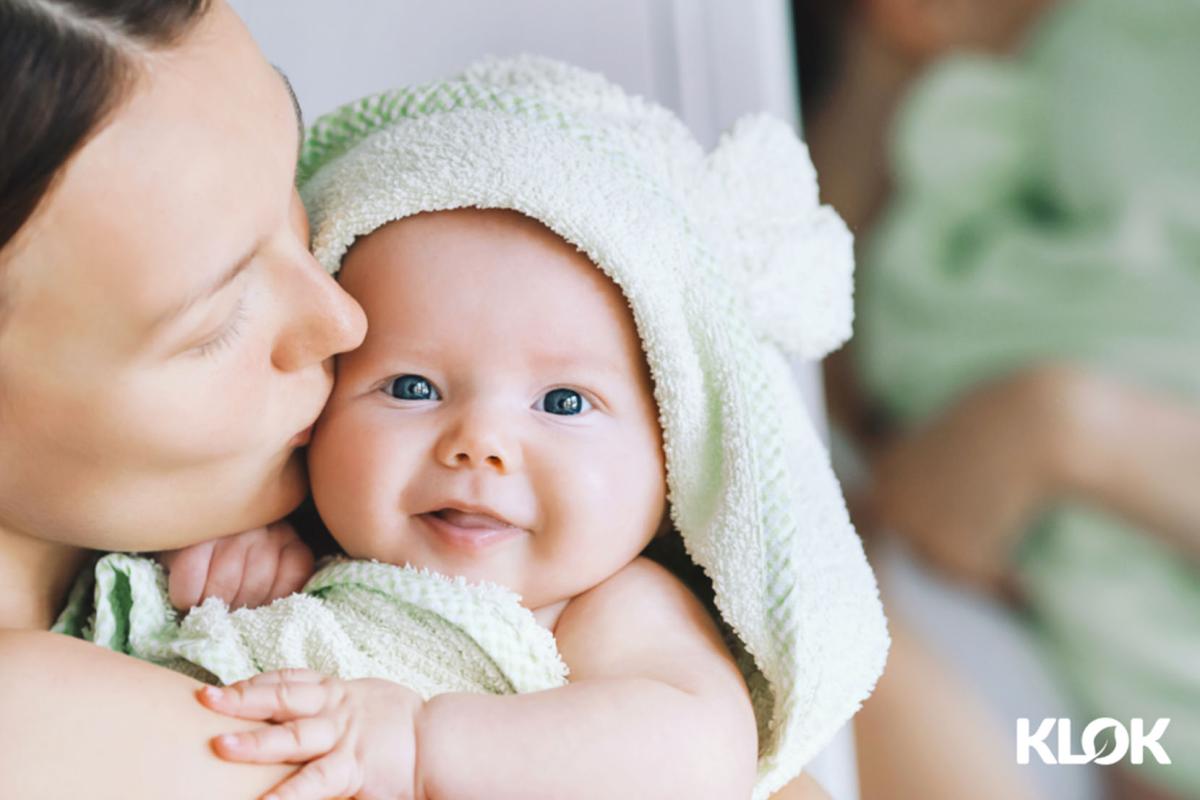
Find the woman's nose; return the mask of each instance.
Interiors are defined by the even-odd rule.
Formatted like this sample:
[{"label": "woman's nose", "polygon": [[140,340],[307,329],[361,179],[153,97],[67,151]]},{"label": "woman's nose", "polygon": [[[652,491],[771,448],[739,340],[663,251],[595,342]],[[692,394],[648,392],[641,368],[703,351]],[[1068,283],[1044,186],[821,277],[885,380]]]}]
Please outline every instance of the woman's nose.
[{"label": "woman's nose", "polygon": [[308,263],[293,266],[287,270],[284,279],[288,285],[287,290],[278,292],[286,322],[279,333],[271,359],[278,370],[287,372],[299,370],[324,361],[334,355],[357,348],[362,343],[366,330],[366,318],[361,306],[305,251],[295,257],[306,259]]},{"label": "woman's nose", "polygon": [[436,448],[436,459],[445,466],[454,469],[488,469],[500,474],[509,474],[522,468],[523,460],[520,447],[500,417],[482,410],[466,410],[445,433],[438,442]]}]

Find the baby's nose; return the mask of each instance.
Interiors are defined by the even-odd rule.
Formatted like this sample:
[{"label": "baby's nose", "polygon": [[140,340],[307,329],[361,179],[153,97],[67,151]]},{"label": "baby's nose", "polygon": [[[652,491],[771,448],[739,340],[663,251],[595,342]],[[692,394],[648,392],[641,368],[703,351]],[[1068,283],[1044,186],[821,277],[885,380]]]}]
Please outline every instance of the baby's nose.
[{"label": "baby's nose", "polygon": [[519,446],[513,437],[504,433],[504,429],[498,421],[477,415],[463,420],[443,437],[438,446],[438,460],[449,468],[484,468],[493,470],[500,474],[506,474],[522,468],[522,460]]}]

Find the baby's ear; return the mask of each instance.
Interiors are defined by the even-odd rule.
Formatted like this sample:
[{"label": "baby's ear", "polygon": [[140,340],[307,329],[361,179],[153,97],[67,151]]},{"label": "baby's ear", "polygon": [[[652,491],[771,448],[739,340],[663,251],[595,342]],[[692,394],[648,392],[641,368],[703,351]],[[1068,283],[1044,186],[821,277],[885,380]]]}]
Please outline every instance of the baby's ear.
[{"label": "baby's ear", "polygon": [[708,157],[697,204],[706,211],[706,222],[725,235],[730,283],[742,296],[745,309],[757,335],[791,355],[819,359],[845,342],[850,336],[853,316],[853,237],[839,216],[829,207],[820,205],[816,175],[807,148],[785,123],[763,114],[740,119]]}]

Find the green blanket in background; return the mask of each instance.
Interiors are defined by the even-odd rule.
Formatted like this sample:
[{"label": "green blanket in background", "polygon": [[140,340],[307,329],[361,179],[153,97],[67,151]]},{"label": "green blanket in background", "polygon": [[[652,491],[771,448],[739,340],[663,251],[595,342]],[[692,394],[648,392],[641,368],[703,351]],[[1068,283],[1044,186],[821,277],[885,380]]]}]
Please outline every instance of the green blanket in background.
[{"label": "green blanket in background", "polygon": [[[916,89],[902,113],[895,139],[896,198],[868,248],[861,279],[857,349],[867,389],[904,422],[914,423],[937,413],[974,385],[1033,362],[1065,360],[1194,401],[1200,415],[1200,2],[1193,0],[1083,0],[1065,5],[1046,20],[1022,56],[1012,61],[964,55],[943,62]],[[1042,638],[1078,698],[1081,718],[1172,718],[1163,743],[1175,764],[1142,766],[1145,776],[1189,797],[1200,797],[1200,565],[1161,545],[1157,538],[1097,509],[1063,504],[1040,522],[1020,560]]]}]

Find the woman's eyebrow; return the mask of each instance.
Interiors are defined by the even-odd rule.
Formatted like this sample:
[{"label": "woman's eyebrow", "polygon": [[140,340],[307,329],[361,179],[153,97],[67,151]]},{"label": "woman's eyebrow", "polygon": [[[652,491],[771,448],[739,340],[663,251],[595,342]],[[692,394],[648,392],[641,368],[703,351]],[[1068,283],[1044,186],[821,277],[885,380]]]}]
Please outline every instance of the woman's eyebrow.
[{"label": "woman's eyebrow", "polygon": [[282,80],[292,102],[297,122],[298,134],[297,164],[302,153],[305,137],[305,128],[303,112],[293,86],[286,74],[278,65],[272,65]]}]

